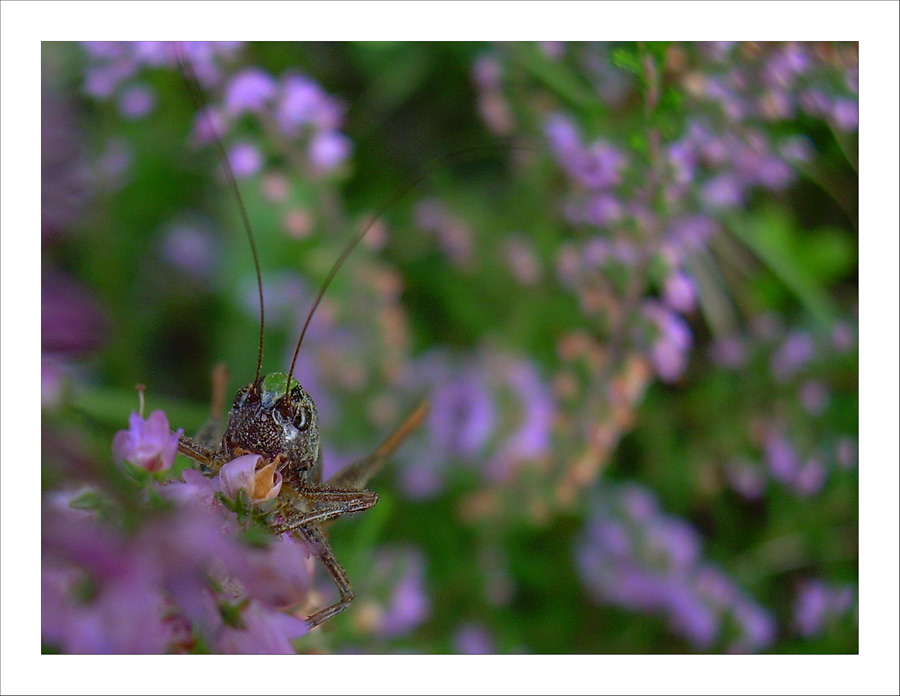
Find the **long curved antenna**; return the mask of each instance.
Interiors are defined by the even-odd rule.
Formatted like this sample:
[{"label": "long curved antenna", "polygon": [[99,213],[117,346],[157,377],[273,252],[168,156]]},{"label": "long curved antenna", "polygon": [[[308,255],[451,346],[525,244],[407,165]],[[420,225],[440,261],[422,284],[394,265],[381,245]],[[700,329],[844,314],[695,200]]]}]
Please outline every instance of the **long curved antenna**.
[{"label": "long curved antenna", "polygon": [[264,347],[265,316],[263,286],[258,251],[247,212],[231,165],[226,151],[203,99],[203,91],[189,60],[183,52],[180,44],[175,42],[174,49],[177,62],[187,83],[188,89],[196,108],[205,120],[225,170],[227,180],[235,196],[240,215],[250,244],[257,280],[260,314],[260,327],[256,375],[252,388],[256,389],[260,379]]},{"label": "long curved antenna", "polygon": [[[481,144],[476,146],[470,146],[456,151],[435,156],[426,162],[418,174],[397,188],[382,207],[375,212],[361,229],[350,241],[334,263],[313,302],[303,325],[290,365],[287,382],[286,395],[289,399],[291,380],[302,343],[313,316],[324,294],[334,277],[350,254],[373,226],[394,204],[405,196],[430,174],[439,164],[475,152],[483,152],[491,148],[492,146]],[[530,148],[520,146],[502,145],[498,144],[493,147],[506,151],[518,149],[530,150]]]}]

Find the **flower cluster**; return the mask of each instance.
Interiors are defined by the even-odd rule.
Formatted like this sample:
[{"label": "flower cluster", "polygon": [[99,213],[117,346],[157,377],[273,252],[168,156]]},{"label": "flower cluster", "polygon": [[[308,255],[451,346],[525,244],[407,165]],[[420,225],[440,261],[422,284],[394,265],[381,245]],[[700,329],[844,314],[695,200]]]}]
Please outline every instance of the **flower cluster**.
[{"label": "flower cluster", "polygon": [[172,434],[163,411],[156,411],[146,420],[133,413],[129,429],[118,433],[113,446],[118,459],[133,463],[132,476],[142,471],[157,472],[157,476],[135,476],[142,487],[139,495],[127,503],[96,489],[77,490],[69,494],[56,494],[45,503],[42,525],[42,634],[46,644],[71,653],[134,653],[187,652],[295,653],[294,641],[308,631],[302,612],[307,609],[312,576],[312,559],[304,544],[289,536],[276,538],[249,533],[266,519],[258,505],[277,497],[282,479],[270,464],[261,467],[258,455],[244,455],[226,463],[212,480],[190,469],[183,470],[183,481],[164,478],[172,466],[178,434]]},{"label": "flower cluster", "polygon": [[830,625],[840,621],[852,614],[857,614],[856,588],[850,585],[832,586],[816,580],[802,584],[795,601],[794,616],[794,627],[805,639],[822,635]]},{"label": "flower cluster", "polygon": [[584,581],[598,601],[624,607],[642,613],[660,614],[666,617],[671,630],[699,649],[708,650],[720,645],[731,652],[757,652],[765,649],[775,640],[776,626],[772,616],[743,592],[720,570],[702,559],[700,537],[692,527],[680,519],[664,514],[652,494],[635,483],[615,486],[608,485],[595,500],[591,515],[576,547],[577,562]]}]

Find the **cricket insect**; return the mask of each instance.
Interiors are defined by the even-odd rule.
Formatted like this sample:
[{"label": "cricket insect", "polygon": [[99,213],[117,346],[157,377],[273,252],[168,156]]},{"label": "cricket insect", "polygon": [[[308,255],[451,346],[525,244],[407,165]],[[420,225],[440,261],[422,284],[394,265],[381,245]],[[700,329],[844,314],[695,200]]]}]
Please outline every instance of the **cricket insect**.
[{"label": "cricket insect", "polygon": [[[333,580],[340,594],[340,600],[306,617],[311,629],[344,611],[355,598],[350,579],[335,555],[322,528],[323,524],[347,514],[365,510],[377,504],[378,496],[364,487],[383,465],[388,457],[424,419],[428,411],[428,401],[422,402],[372,454],[350,464],[323,482],[323,470],[317,410],[313,399],[292,376],[305,333],[327,287],[348,256],[375,222],[376,216],[353,237],[335,262],[315,298],[306,318],[287,373],[261,374],[265,330],[264,303],[260,265],[254,237],[233,171],[219,135],[210,120],[208,126],[234,195],[253,254],[260,302],[260,332],[255,378],[237,392],[223,427],[221,415],[226,377],[222,369],[214,376],[212,416],[195,437],[181,436],[178,447],[180,452],[195,461],[206,474],[215,474],[224,464],[241,455],[254,454],[283,475],[274,533],[291,533],[301,536]],[[200,87],[188,61],[178,53],[177,59],[195,102],[199,102]]]}]

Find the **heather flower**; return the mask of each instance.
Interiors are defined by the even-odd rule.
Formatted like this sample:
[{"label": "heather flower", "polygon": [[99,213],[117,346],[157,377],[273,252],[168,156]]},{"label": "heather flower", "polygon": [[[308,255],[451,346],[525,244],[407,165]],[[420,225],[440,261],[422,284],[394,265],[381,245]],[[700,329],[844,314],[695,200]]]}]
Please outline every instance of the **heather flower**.
[{"label": "heather flower", "polygon": [[802,385],[800,394],[801,402],[806,411],[812,415],[821,415],[828,405],[830,397],[828,390],[822,382],[818,380],[808,380]]},{"label": "heather flower", "polygon": [[219,264],[220,250],[216,237],[207,227],[202,220],[197,221],[189,220],[174,222],[166,228],[161,246],[161,254],[166,261],[185,275],[185,277],[209,281],[215,276]]},{"label": "heather flower", "polygon": [[277,83],[274,78],[265,71],[257,68],[250,68],[240,72],[233,77],[227,86],[224,102],[225,111],[231,116],[238,116],[248,111],[255,112],[261,112],[274,97],[277,89]]},{"label": "heather flower", "polygon": [[65,383],[68,370],[65,362],[48,355],[42,354],[41,359],[41,408],[53,408],[60,405],[65,391]]},{"label": "heather flower", "polygon": [[687,366],[687,355],[692,343],[692,338],[690,330],[685,322],[676,314],[655,301],[647,301],[644,306],[644,314],[653,321],[658,329],[658,333],[651,347],[650,356],[659,376],[666,381],[674,381],[680,378]]},{"label": "heather flower", "polygon": [[163,471],[171,468],[177,453],[178,441],[184,430],[180,428],[174,433],[170,430],[168,420],[164,412],[156,409],[145,421],[139,413],[132,413],[129,419],[129,428],[118,432],[114,437],[112,449],[114,458],[120,462],[127,462],[151,472]]},{"label": "heather flower", "polygon": [[251,144],[246,142],[240,142],[231,147],[229,154],[229,158],[235,177],[239,179],[252,176],[259,172],[263,163],[261,154],[258,148]]},{"label": "heather flower", "polygon": [[794,331],[789,334],[781,346],[771,359],[771,369],[773,374],[779,381],[784,382],[799,371],[814,357],[814,345],[812,337],[808,332]]},{"label": "heather flower", "polygon": [[329,99],[320,86],[305,76],[292,75],[283,80],[281,95],[276,111],[279,124],[283,132],[288,136],[295,137],[299,134],[302,127],[314,124],[324,128],[337,128],[340,112],[333,106],[329,105]]},{"label": "heather flower", "polygon": [[283,482],[282,474],[275,470],[275,465],[272,461],[259,466],[264,460],[260,455],[248,454],[236,458],[225,464],[221,469],[218,476],[220,483],[221,489],[229,498],[237,498],[239,492],[243,489],[253,503],[261,503],[278,496]]},{"label": "heather flower", "polygon": [[492,397],[485,384],[484,375],[474,367],[467,367],[458,374],[450,376],[433,392],[432,405],[429,416],[429,428],[432,434],[432,441],[435,448],[452,456],[457,453],[463,457],[470,457],[477,453],[486,443],[495,426],[496,415]]},{"label": "heather flower", "polygon": [[710,180],[703,185],[700,192],[700,199],[710,208],[716,210],[734,207],[742,203],[743,199],[743,191],[739,179],[734,174],[726,173],[718,176]]},{"label": "heather flower", "polygon": [[857,456],[857,446],[854,438],[845,436],[839,439],[835,447],[835,456],[838,466],[844,469],[850,469],[856,464]]},{"label": "heather flower", "polygon": [[103,341],[107,321],[93,292],[72,278],[60,272],[48,270],[41,275],[41,351],[60,356],[80,356],[101,346]]},{"label": "heather flower", "polygon": [[306,634],[309,630],[306,622],[298,618],[266,607],[255,601],[251,601],[239,613],[236,619],[237,626],[224,625],[217,637],[218,646],[222,652],[244,654],[296,654],[291,641]]},{"label": "heather flower", "polygon": [[[619,605],[634,611],[665,615],[672,631],[682,636],[698,649],[711,649],[717,641],[733,652],[757,652],[767,647],[775,637],[775,624],[767,612],[746,597],[721,571],[702,561],[698,534],[686,522],[661,514],[655,500],[648,491],[634,484],[605,488],[595,499],[588,523],[576,544],[576,559],[583,579],[594,596],[601,602]],[[737,636],[731,635],[727,628],[730,624],[738,627]]]},{"label": "heather flower", "polygon": [[810,496],[819,492],[824,485],[827,475],[826,469],[821,461],[818,457],[809,457],[796,473],[793,483],[793,487],[799,495]]},{"label": "heather flower", "polygon": [[855,604],[855,592],[853,587],[849,585],[839,586],[830,586],[818,580],[814,580],[806,583],[802,586],[795,600],[794,613],[794,626],[799,633],[806,638],[813,638],[822,633],[827,624],[848,615]]},{"label": "heather flower", "polygon": [[331,130],[324,130],[316,133],[312,138],[309,145],[309,151],[310,159],[317,171],[328,172],[334,169],[344,162],[350,154],[352,147],[350,140],[339,132]]},{"label": "heather flower", "polygon": [[118,102],[119,108],[124,117],[131,119],[137,119],[148,115],[153,109],[155,105],[156,99],[155,93],[148,87],[141,85],[132,85],[120,93]]},{"label": "heather flower", "polygon": [[424,588],[424,564],[421,554],[415,551],[408,551],[403,553],[392,552],[383,554],[380,565],[382,573],[389,569],[395,573],[400,568],[401,574],[392,590],[376,632],[383,637],[390,638],[407,634],[426,620],[430,612],[430,601]]},{"label": "heather flower", "polygon": [[43,242],[66,233],[77,220],[88,197],[89,183],[88,169],[84,161],[82,144],[83,138],[78,125],[74,103],[46,86],[42,80],[41,95],[41,233]]},{"label": "heather flower", "polygon": [[781,433],[775,430],[767,432],[765,443],[765,454],[771,474],[777,480],[783,483],[789,483],[794,480],[799,466],[796,453],[794,449]]},{"label": "heather flower", "polygon": [[859,107],[857,101],[844,98],[841,98],[836,100],[831,109],[831,119],[834,124],[839,130],[847,132],[855,131],[858,129],[859,117]]},{"label": "heather flower", "polygon": [[696,294],[693,283],[689,276],[683,272],[676,271],[667,276],[664,287],[664,297],[665,303],[673,309],[685,313],[693,310],[696,303]]},{"label": "heather flower", "polygon": [[497,652],[493,641],[489,633],[483,626],[477,624],[470,623],[462,625],[456,632],[453,641],[455,654],[478,655],[494,654]]},{"label": "heather flower", "polygon": [[518,400],[521,414],[518,426],[514,432],[507,437],[490,463],[489,470],[494,478],[503,479],[508,477],[516,463],[524,461],[533,461],[543,456],[549,449],[555,406],[551,395],[533,364],[525,361],[511,361],[504,369],[503,380],[512,389]]}]

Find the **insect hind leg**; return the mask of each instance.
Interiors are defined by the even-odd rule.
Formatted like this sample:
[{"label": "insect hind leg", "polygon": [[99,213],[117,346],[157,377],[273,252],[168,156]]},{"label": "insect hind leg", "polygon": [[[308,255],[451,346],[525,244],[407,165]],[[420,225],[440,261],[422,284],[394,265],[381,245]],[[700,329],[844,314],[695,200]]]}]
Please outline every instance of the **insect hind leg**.
[{"label": "insect hind leg", "polygon": [[340,598],[337,602],[322,609],[309,616],[306,620],[309,627],[313,628],[344,611],[355,598],[348,575],[336,557],[328,541],[320,529],[315,525],[307,525],[301,527],[297,530],[305,539],[314,555],[318,558],[334,582],[340,594]]}]

